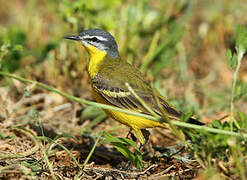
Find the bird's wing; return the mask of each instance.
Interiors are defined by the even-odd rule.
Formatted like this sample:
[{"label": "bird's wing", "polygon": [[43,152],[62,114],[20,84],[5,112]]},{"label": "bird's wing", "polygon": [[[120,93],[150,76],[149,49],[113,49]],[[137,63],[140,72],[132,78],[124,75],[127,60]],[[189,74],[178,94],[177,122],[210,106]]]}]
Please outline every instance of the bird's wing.
[{"label": "bird's wing", "polygon": [[[159,107],[156,102],[154,94],[154,90],[143,78],[141,73],[136,69],[132,66],[126,62],[124,63],[119,62],[119,64],[111,65],[106,64],[92,80],[92,85],[95,91],[103,97],[108,103],[118,107],[136,111],[142,113],[152,115],[132,93],[131,93],[126,85],[127,82],[129,85],[140,98],[155,112],[160,115],[162,114]],[[171,106],[165,99],[165,98],[158,94],[158,98],[161,104],[169,117],[174,117],[179,118],[181,115],[181,113]]]}]

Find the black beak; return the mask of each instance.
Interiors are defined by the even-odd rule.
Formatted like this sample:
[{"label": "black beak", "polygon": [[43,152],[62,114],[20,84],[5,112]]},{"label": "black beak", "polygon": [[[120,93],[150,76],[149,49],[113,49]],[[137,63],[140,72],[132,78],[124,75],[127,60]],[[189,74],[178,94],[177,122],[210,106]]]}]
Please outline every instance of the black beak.
[{"label": "black beak", "polygon": [[67,35],[69,36],[64,36],[65,39],[67,39],[79,41],[80,39],[80,38],[77,34],[76,36],[72,35]]}]

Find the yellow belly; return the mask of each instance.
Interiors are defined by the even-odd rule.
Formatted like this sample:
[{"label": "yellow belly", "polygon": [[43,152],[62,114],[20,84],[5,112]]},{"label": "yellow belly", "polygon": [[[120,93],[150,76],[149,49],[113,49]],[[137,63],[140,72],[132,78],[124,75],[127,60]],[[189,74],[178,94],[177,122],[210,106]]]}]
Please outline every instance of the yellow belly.
[{"label": "yellow belly", "polygon": [[[110,110],[105,110],[107,109],[103,110],[111,117],[117,121],[121,123],[126,125],[131,128],[135,131],[137,137],[141,143],[142,144],[144,144],[146,140],[141,130],[142,129],[157,127],[167,128],[167,126],[165,124],[155,121],[144,118],[126,114],[121,112]],[[112,105],[108,103],[97,93],[97,92],[93,90],[93,94],[97,102],[109,105]]]},{"label": "yellow belly", "polygon": [[[162,123],[144,118],[132,115],[131,115],[124,113],[116,111],[110,110],[105,109],[104,111],[108,114],[107,115],[111,117],[119,122],[128,126],[134,129],[141,129],[157,127],[161,127],[166,128],[166,127],[167,126]],[[101,97],[101,96],[97,94],[97,92],[93,90],[93,94],[97,102],[109,105],[112,105],[108,103]]]}]

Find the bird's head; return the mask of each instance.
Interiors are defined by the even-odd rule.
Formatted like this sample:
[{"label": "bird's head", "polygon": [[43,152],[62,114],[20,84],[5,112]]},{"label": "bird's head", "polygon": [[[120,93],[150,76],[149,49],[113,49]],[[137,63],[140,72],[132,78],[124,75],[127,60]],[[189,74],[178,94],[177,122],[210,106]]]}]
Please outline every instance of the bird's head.
[{"label": "bird's head", "polygon": [[99,29],[88,29],[77,35],[69,35],[64,37],[64,38],[81,42],[81,43],[87,50],[90,54],[97,53],[95,52],[102,51],[106,51],[107,55],[113,58],[117,58],[119,57],[118,48],[117,44],[114,38],[109,32]]}]

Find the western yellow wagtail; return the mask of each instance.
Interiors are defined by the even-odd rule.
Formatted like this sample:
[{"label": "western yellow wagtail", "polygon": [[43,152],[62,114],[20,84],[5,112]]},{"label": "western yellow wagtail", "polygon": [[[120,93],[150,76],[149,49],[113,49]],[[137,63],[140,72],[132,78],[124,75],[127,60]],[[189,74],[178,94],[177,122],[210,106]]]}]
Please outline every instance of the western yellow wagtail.
[{"label": "western yellow wagtail", "polygon": [[[87,69],[94,96],[97,102],[122,108],[150,115],[152,115],[145,106],[146,103],[156,114],[163,116],[160,108],[162,106],[170,119],[180,119],[182,112],[179,111],[174,107],[146,81],[141,73],[133,66],[120,58],[117,44],[113,36],[109,33],[100,29],[89,29],[77,35],[72,35],[66,36],[63,38],[79,41],[89,53],[89,60]],[[142,130],[148,128],[158,127],[167,128],[165,124],[161,122],[131,115],[107,109],[108,110],[104,110],[108,115],[119,122],[128,126],[134,130],[140,142],[144,145],[145,139]],[[192,118],[187,121],[194,124],[203,125],[205,124]],[[138,99],[139,96],[145,104],[141,103]],[[125,86],[128,84],[134,92],[131,92],[129,87]],[[161,105],[160,107],[157,103],[157,98]]]}]

